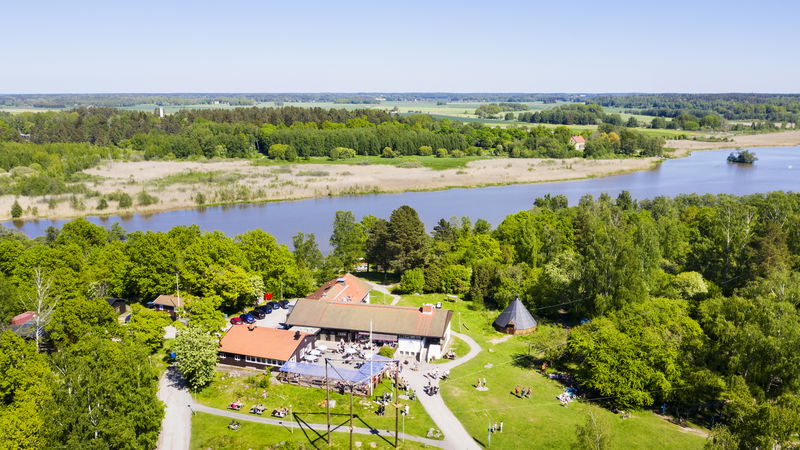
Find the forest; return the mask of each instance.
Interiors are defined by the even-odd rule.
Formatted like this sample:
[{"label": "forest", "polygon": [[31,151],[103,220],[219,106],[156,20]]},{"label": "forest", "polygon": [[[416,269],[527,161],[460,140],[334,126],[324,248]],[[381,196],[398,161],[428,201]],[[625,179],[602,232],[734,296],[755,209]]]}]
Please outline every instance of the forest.
[{"label": "forest", "polygon": [[[769,448],[791,444],[800,430],[800,308],[800,194],[777,192],[742,197],[685,195],[636,201],[624,190],[617,198],[585,196],[573,207],[560,195],[537,198],[530,209],[509,215],[498,225],[461,218],[440,219],[429,235],[413,207],[401,206],[385,219],[369,215],[358,220],[349,210],[335,213],[330,255],[322,256],[314,235],[296,234],[291,250],[260,229],[232,237],[191,227],[177,227],[168,232],[126,232],[116,224],[106,229],[82,220],[73,221],[34,240],[6,229],[0,236],[0,316],[4,321],[24,310],[52,311],[41,325],[58,353],[38,354],[35,345],[6,332],[2,335],[0,424],[13,436],[64,447],[93,438],[113,447],[118,436],[127,436],[140,447],[152,446],[161,411],[155,399],[155,373],[144,356],[159,349],[159,317],[141,313],[133,326],[121,327],[103,297],[122,297],[137,306],[174,289],[177,277],[191,324],[212,330],[223,322],[222,312],[238,312],[267,290],[283,297],[301,296],[365,258],[372,270],[398,280],[399,291],[450,293],[464,297],[473,309],[500,310],[518,294],[539,320],[565,326],[564,343],[545,348],[548,362],[573,374],[583,387],[602,397],[609,408],[661,408],[709,427],[720,448]],[[118,390],[120,384],[136,378],[139,388]],[[101,411],[85,408],[86,401],[97,401]],[[90,347],[100,356],[89,359],[83,349]]]}]

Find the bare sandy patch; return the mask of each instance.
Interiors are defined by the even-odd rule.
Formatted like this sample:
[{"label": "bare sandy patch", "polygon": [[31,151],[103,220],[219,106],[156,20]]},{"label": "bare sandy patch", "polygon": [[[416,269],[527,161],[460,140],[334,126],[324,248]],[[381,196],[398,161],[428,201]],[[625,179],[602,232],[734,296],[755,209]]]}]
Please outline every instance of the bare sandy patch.
[{"label": "bare sandy patch", "polygon": [[800,130],[794,130],[781,132],[749,135],[732,136],[733,142],[708,142],[688,140],[667,140],[666,147],[677,149],[673,156],[682,157],[692,151],[699,150],[718,149],[748,147],[793,146],[800,145]]},{"label": "bare sandy patch", "polygon": [[[21,219],[44,218],[68,218],[88,215],[148,213],[197,207],[197,195],[202,194],[207,204],[272,201],[377,192],[395,192],[524,183],[570,180],[615,174],[651,168],[659,159],[653,158],[604,160],[568,159],[514,159],[505,158],[471,161],[465,168],[436,171],[425,167],[405,168],[379,164],[363,165],[300,164],[279,166],[257,166],[246,160],[233,160],[206,162],[168,161],[112,162],[85,171],[95,179],[85,182],[86,188],[99,194],[70,196],[19,197],[18,201],[26,211]],[[229,177],[218,181],[189,183],[179,182],[165,182],[164,177],[185,174],[191,171]],[[116,201],[108,200],[108,209],[97,210],[100,196],[123,192],[134,198],[134,207],[120,209]],[[10,210],[15,197],[3,195],[0,199],[0,220],[10,220]],[[138,205],[136,200],[141,191],[158,198],[158,202],[147,206]]]}]

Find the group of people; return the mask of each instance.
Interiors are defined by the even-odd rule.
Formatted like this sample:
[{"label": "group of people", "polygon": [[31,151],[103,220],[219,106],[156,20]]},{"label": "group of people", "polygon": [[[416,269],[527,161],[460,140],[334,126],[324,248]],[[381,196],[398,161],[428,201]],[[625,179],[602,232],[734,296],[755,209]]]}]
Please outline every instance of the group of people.
[{"label": "group of people", "polygon": [[228,426],[229,429],[234,430],[234,431],[239,429],[240,425],[240,423],[232,419]]},{"label": "group of people", "polygon": [[485,388],[483,389],[487,388],[487,386],[486,377],[482,378],[478,377],[477,380],[476,388],[478,389]]},{"label": "group of people", "polygon": [[429,396],[433,396],[437,394],[438,394],[439,390],[439,388],[440,387],[432,385],[429,381],[428,383],[429,384],[425,386],[425,391]]},{"label": "group of people", "polygon": [[519,398],[530,398],[530,397],[532,393],[532,388],[530,387],[522,387],[518,385],[516,385],[514,390],[514,394]]},{"label": "group of people", "polygon": [[498,426],[498,423],[495,423],[490,426],[489,431],[493,434],[496,432],[501,432],[502,434],[503,428],[503,423],[504,422],[500,421]]},{"label": "group of people", "polygon": [[437,369],[435,369],[424,373],[424,376],[433,379],[441,379],[443,380],[449,377],[451,371],[447,370],[441,372]]}]

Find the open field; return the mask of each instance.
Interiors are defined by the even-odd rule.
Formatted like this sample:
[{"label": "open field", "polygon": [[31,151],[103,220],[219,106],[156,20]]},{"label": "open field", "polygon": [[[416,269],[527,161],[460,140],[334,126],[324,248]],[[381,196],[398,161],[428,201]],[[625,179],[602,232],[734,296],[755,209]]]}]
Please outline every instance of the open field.
[{"label": "open field", "polygon": [[[476,358],[451,371],[451,379],[442,383],[442,395],[448,406],[477,441],[486,446],[487,425],[503,421],[503,432],[492,434],[491,448],[517,449],[523,441],[526,448],[573,448],[576,426],[583,424],[589,412],[606,422],[611,436],[610,448],[687,449],[702,448],[705,442],[705,430],[682,428],[666,421],[650,411],[633,411],[630,418],[625,419],[590,401],[574,401],[564,408],[556,398],[564,389],[559,383],[544,376],[536,370],[528,356],[529,344],[552,345],[546,336],[552,336],[552,325],[541,325],[532,335],[511,337],[495,332],[490,325],[500,311],[474,311],[469,309],[470,302],[459,301],[455,303],[444,303],[444,307],[455,311],[452,327],[467,334],[479,343],[484,349]],[[404,296],[400,304],[411,306],[443,300],[444,295],[424,295],[420,296]],[[513,393],[516,385],[533,388],[532,398],[527,399],[517,398]],[[489,391],[477,391],[474,387],[477,377],[486,378]]]},{"label": "open field", "polygon": [[[204,413],[197,413],[192,419],[192,431],[190,448],[199,450],[210,449],[218,450],[229,449],[283,448],[328,448],[326,442],[313,431],[295,429],[293,433],[286,427],[275,425],[270,425],[241,421],[240,429],[236,431],[228,429],[229,419]],[[354,443],[361,443],[361,448],[365,449],[374,448],[385,449],[394,447],[381,438],[360,434],[354,434]],[[349,433],[333,433],[331,448],[338,449],[349,448]],[[408,449],[431,448],[412,441],[405,441],[400,444],[399,448]],[[281,446],[280,443],[287,443],[286,447]],[[336,418],[341,422],[341,416]]]},{"label": "open field", "polygon": [[[324,403],[326,395],[325,389],[314,388],[285,384],[271,384],[264,399],[264,389],[248,385],[246,376],[230,376],[227,372],[218,371],[212,384],[195,395],[199,403],[219,409],[226,409],[229,404],[238,399],[246,405],[240,413],[245,416],[250,415],[249,410],[252,405],[260,403],[267,407],[265,418],[273,409],[292,406],[292,412],[303,415],[305,422],[321,424],[326,422]],[[354,425],[361,427],[370,427],[378,429],[394,429],[395,422],[394,409],[388,407],[385,416],[375,414],[378,405],[364,397],[354,396]],[[405,430],[406,434],[424,437],[430,428],[435,428],[435,424],[418,401],[400,401],[410,406],[410,412],[405,418]],[[336,406],[331,408],[331,413],[340,416],[347,415],[349,410],[349,395],[340,394],[331,387],[331,400],[336,402]],[[392,383],[387,378],[375,391],[375,396],[392,390]],[[252,376],[262,372],[253,370]],[[237,371],[250,372],[245,369],[236,369]]]},{"label": "open field", "polygon": [[[323,157],[292,164],[276,164],[268,160],[222,160],[205,162],[169,161],[109,162],[85,171],[88,179],[82,182],[94,195],[39,197],[17,197],[23,209],[30,209],[22,218],[67,218],[87,215],[145,213],[198,207],[197,195],[202,194],[205,204],[270,201],[368,193],[412,191],[567,180],[604,176],[650,168],[660,160],[653,158],[590,160],[579,158],[566,159],[456,158],[408,157],[389,159],[373,157],[362,157],[344,161],[329,161]],[[107,209],[98,210],[100,196],[112,196],[120,191],[128,194],[135,200],[131,208],[120,208],[117,201],[109,200]],[[14,196],[0,196],[0,221],[9,219]],[[154,196],[157,200],[150,205],[142,205],[141,196]]]},{"label": "open field", "polygon": [[701,150],[731,148],[793,146],[800,145],[800,130],[793,130],[773,133],[738,135],[732,137],[733,142],[711,142],[687,140],[675,140],[667,141],[666,147],[677,149],[676,150],[675,156],[683,156],[695,150]]}]

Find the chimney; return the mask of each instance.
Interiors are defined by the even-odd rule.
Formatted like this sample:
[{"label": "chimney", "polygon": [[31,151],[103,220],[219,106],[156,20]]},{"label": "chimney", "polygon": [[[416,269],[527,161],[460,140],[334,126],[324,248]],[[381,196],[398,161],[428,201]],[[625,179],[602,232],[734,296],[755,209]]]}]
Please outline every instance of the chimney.
[{"label": "chimney", "polygon": [[250,323],[247,327],[249,331],[254,331],[255,327],[255,326],[251,324]]},{"label": "chimney", "polygon": [[301,336],[301,333],[299,331],[295,331],[294,338],[294,340],[299,340]]},{"label": "chimney", "polygon": [[420,310],[422,314],[432,314],[433,312],[433,305],[426,305],[428,304],[421,306]]}]

